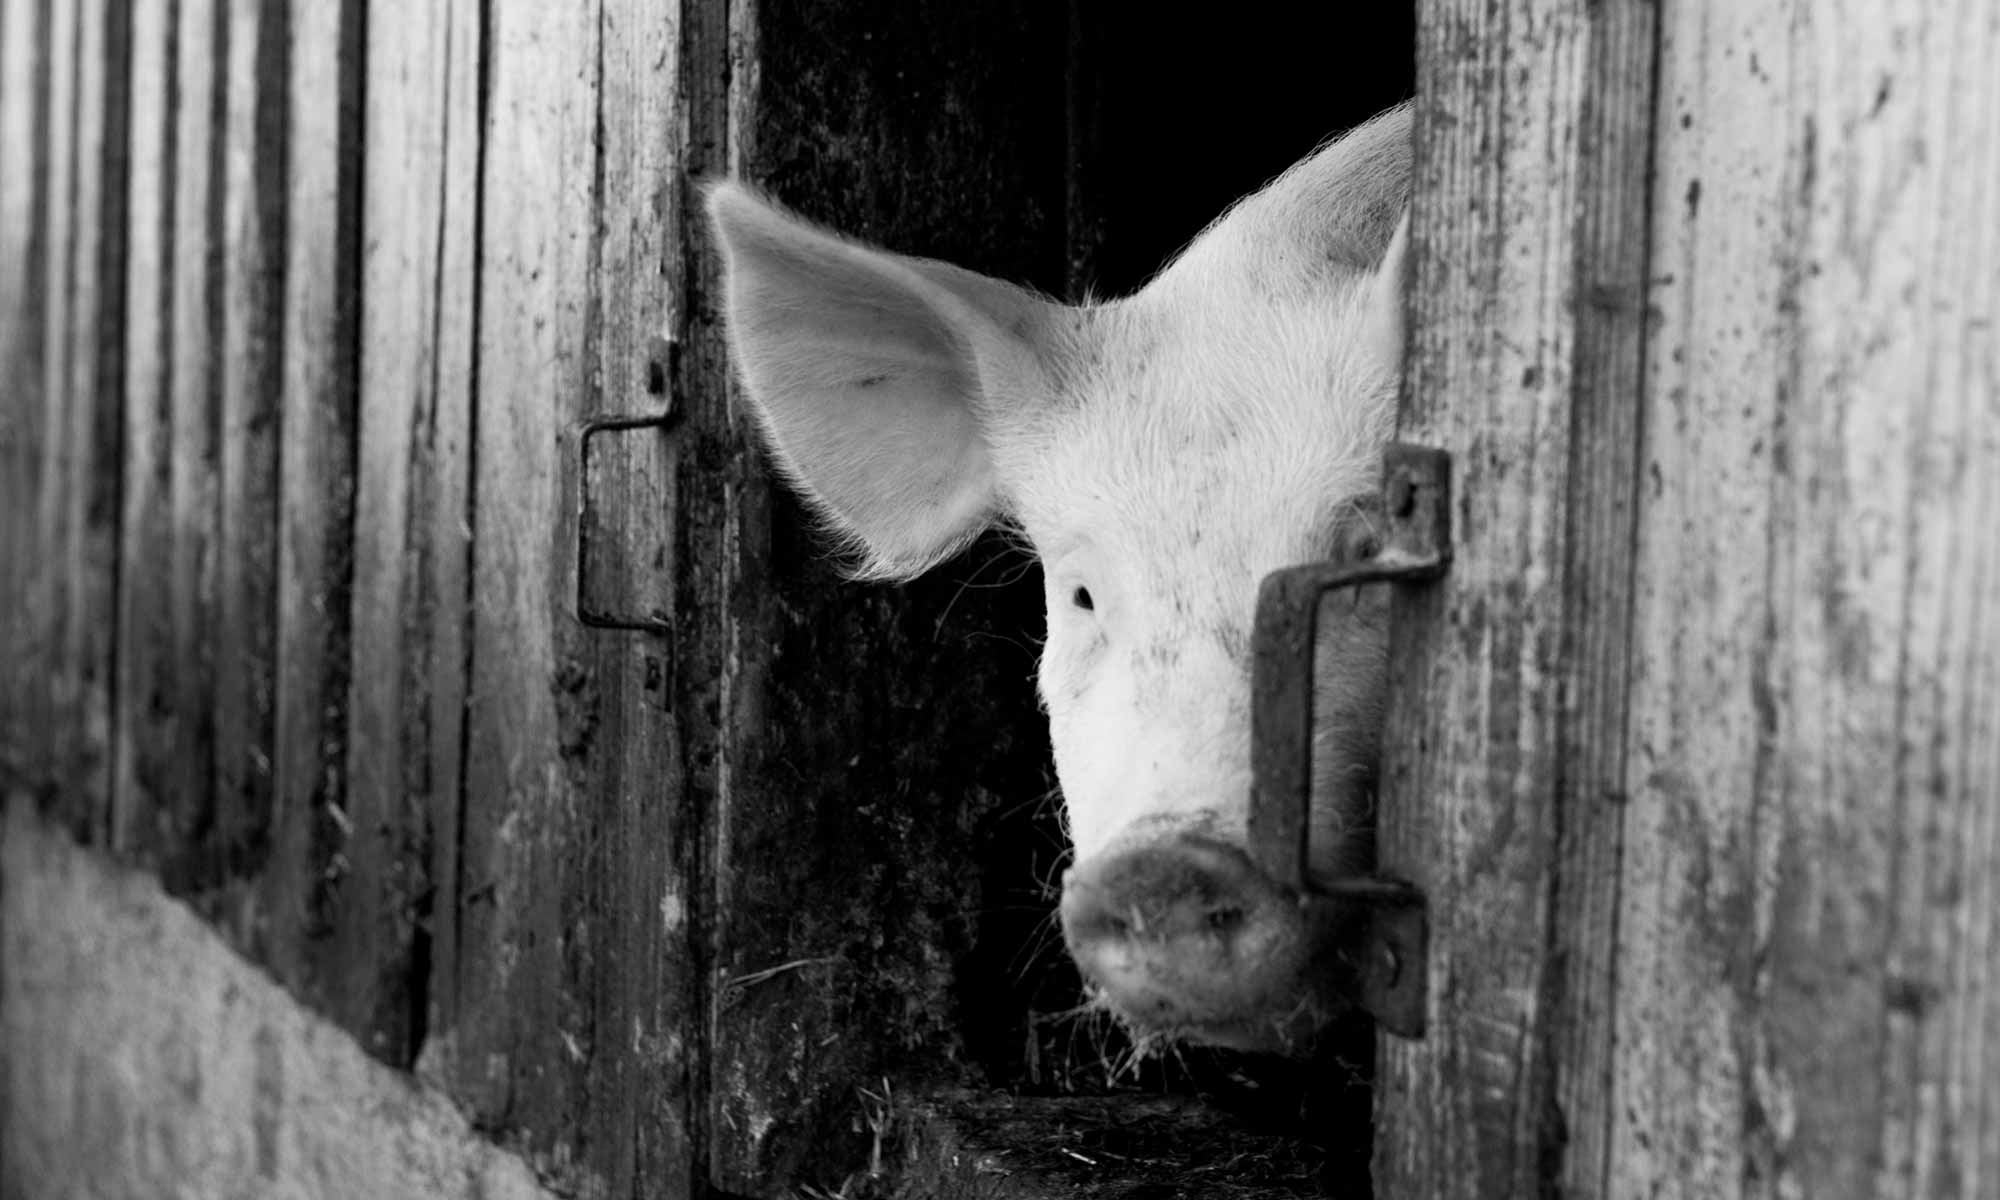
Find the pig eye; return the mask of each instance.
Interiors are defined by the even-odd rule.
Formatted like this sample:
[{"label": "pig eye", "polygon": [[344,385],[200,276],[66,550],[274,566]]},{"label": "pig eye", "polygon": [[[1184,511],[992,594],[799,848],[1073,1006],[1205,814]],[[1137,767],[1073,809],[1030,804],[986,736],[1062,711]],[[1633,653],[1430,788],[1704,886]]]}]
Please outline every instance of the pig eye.
[{"label": "pig eye", "polygon": [[1073,591],[1071,597],[1073,604],[1079,609],[1086,611],[1094,611],[1094,601],[1089,589],[1078,585]]}]

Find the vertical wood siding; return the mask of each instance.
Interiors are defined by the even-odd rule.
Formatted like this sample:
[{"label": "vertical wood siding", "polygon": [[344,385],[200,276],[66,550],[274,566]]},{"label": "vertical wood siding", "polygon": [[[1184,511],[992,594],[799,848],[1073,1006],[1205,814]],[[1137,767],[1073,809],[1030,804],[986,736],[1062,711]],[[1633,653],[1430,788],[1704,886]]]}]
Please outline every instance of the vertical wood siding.
[{"label": "vertical wood siding", "polygon": [[435,970],[440,948],[453,944],[468,602],[470,433],[473,419],[480,14],[475,3],[370,7],[364,79],[362,225],[359,416],[354,464],[353,622],[347,734],[343,764],[347,814],[362,852],[353,857],[352,888],[365,917],[346,927],[343,959],[380,964],[374,977],[347,978],[343,1018],[360,1021],[375,1011],[380,1048],[407,1062],[423,1042],[418,1024],[454,1001],[448,981]]},{"label": "vertical wood siding", "polygon": [[[585,413],[669,402],[662,326],[687,319],[688,199],[677,183],[684,143],[713,135],[684,121],[682,89],[726,97],[726,35],[702,42],[704,80],[683,78],[683,23],[660,5],[609,3],[559,15],[538,5],[9,0],[0,70],[6,253],[0,345],[4,350],[5,550],[27,570],[6,572],[5,787],[31,786],[82,835],[149,864],[297,994],[344,1024],[377,1056],[445,1082],[486,1129],[539,1155],[551,1176],[644,1196],[693,1194],[688,1110],[701,994],[688,918],[695,839],[685,825],[671,651],[662,637],[587,634],[571,618],[575,424]],[[678,455],[662,441],[619,457],[622,502],[671,531]],[[668,595],[671,562],[655,561],[635,584]]]},{"label": "vertical wood siding", "polygon": [[1397,679],[1385,767],[1383,865],[1421,882],[1431,896],[1433,1024],[1423,1042],[1384,1041],[1376,1183],[1386,1197],[1519,1197],[1588,1169],[1605,1151],[1590,1121],[1611,1102],[1604,1083],[1616,875],[1621,838],[1619,728],[1645,262],[1653,11],[1649,4],[1539,2],[1504,5],[1436,3],[1421,8],[1411,365],[1399,437],[1452,451],[1456,555],[1446,582],[1404,601],[1396,632]]},{"label": "vertical wood siding", "polygon": [[[5,48],[0,73],[7,111],[0,146],[5,163],[6,281],[0,299],[6,360],[6,411],[0,415],[9,581],[4,587],[8,702],[0,727],[13,730],[0,759],[45,782],[60,814],[82,838],[101,841],[109,831],[117,469],[123,236],[126,19],[120,5],[12,3],[4,13]],[[62,739],[45,736],[50,727],[69,731]]]},{"label": "vertical wood siding", "polygon": [[1672,6],[1663,15],[1652,250],[1656,322],[1648,347],[1637,621],[1628,741],[1628,849],[1620,911],[1617,1091],[1608,1194],[1977,1197],[2000,1189],[2000,945],[1994,934],[2000,855],[2000,486],[2000,266],[2000,14],[1987,4]]},{"label": "vertical wood siding", "polygon": [[125,270],[123,437],[118,557],[116,707],[111,844],[132,854],[157,848],[162,838],[153,798],[167,776],[175,745],[169,656],[174,644],[167,597],[167,555],[171,543],[167,507],[171,465],[167,381],[172,343],[168,327],[174,154],[172,98],[177,61],[172,4],[156,0],[133,6],[132,25],[126,263]]},{"label": "vertical wood siding", "polygon": [[214,64],[220,75],[219,173],[214,183],[221,193],[216,259],[223,324],[215,333],[217,406],[216,517],[212,555],[215,596],[214,694],[213,701],[215,814],[207,839],[221,874],[245,873],[268,847],[273,802],[278,570],[279,448],[286,236],[287,55],[289,35],[284,7],[255,0],[228,0],[219,18],[225,60]]},{"label": "vertical wood siding", "polygon": [[1377,1184],[1390,1196],[1763,1196],[1986,1195],[2000,1151],[1994,876],[2000,873],[2000,610],[1996,307],[2000,188],[2000,93],[1990,70],[2000,19],[1976,3],[1891,10],[1716,4],[1440,3],[1422,9],[1416,331],[1404,436],[1449,447],[1457,464],[1458,557],[1447,585],[1406,612],[1397,651],[1412,686],[1396,697],[1385,854],[1433,895],[1433,1034],[1385,1053]]},{"label": "vertical wood siding", "polygon": [[[35,511],[43,470],[40,434],[44,411],[39,378],[44,259],[40,246],[45,235],[42,142],[47,126],[43,106],[47,96],[39,5],[32,0],[5,0],[0,5],[0,161],[10,165],[0,176],[0,256],[11,268],[0,272],[0,357],[8,371],[0,385],[0,495],[0,552],[8,563],[26,562],[38,545],[41,534],[24,515]],[[40,764],[31,757],[32,733],[42,716],[35,710],[36,675],[28,655],[35,639],[28,607],[35,574],[26,570],[0,571],[0,676],[7,698],[0,710],[0,768],[26,779],[40,773]]]}]

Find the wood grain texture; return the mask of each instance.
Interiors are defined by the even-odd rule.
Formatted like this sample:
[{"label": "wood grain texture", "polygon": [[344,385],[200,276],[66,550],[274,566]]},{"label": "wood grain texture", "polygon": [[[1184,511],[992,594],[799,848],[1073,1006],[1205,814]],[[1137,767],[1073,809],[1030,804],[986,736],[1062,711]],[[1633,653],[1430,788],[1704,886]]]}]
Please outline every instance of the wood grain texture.
[{"label": "wood grain texture", "polygon": [[1995,248],[2000,221],[2000,97],[1989,69],[2000,21],[1978,4],[1892,11],[1709,3],[1662,8],[1655,61],[1647,6],[1435,6],[1426,10],[1415,349],[1406,436],[1447,445],[1459,459],[1459,555],[1450,581],[1398,635],[1420,682],[1398,701],[1387,857],[1433,891],[1434,1040],[1388,1051],[1380,1183],[1387,1195],[1776,1196],[1983,1196],[1995,1181],[1995,991],[1996,613]]},{"label": "wood grain texture", "polygon": [[213,551],[215,614],[213,723],[214,733],[214,822],[203,834],[210,882],[251,875],[267,851],[272,807],[276,674],[280,419],[286,218],[287,54],[290,32],[283,7],[258,0],[227,0],[221,19],[219,146],[219,244],[215,269],[220,271],[217,388],[216,520]]},{"label": "wood grain texture", "polygon": [[118,762],[112,824],[118,848],[157,863],[170,890],[185,896],[218,886],[223,874],[208,838],[216,826],[214,700],[218,643],[217,542],[220,516],[221,376],[218,365],[223,323],[222,233],[227,10],[206,0],[142,5],[133,9],[131,241],[126,287],[123,516],[119,560]]},{"label": "wood grain texture", "polygon": [[[376,910],[341,887],[366,852],[346,842],[355,822],[346,816],[350,656],[361,311],[361,178],[362,6],[359,0],[296,0],[280,7],[289,43],[273,105],[281,111],[285,140],[280,419],[276,612],[278,655],[268,859],[258,885],[260,956],[293,989],[342,1023],[373,1053],[397,1063],[399,1046],[383,1046],[377,1012],[350,1000],[378,984],[382,964],[343,958],[341,934],[368,923]],[[394,755],[391,744],[373,748],[381,758]],[[408,1025],[400,1009],[390,1027]]]},{"label": "wood grain texture", "polygon": [[1545,1132],[1544,1181],[1575,1197],[1609,1195],[1600,1184],[1612,1151],[1610,1132],[1619,1098],[1612,1088],[1619,870],[1625,848],[1625,726],[1632,637],[1633,526],[1637,503],[1650,247],[1645,233],[1657,202],[1650,189],[1658,5],[1640,3],[1598,9],[1590,27],[1586,91],[1575,131],[1579,197],[1570,299],[1572,394],[1565,503],[1564,620],[1554,794],[1557,831],[1553,903],[1555,967],[1549,981],[1554,1088],[1543,1117],[1557,1126]]},{"label": "wood grain texture", "polygon": [[108,833],[112,747],[111,724],[119,435],[118,394],[122,379],[119,327],[123,299],[125,23],[121,4],[83,4],[70,13],[71,152],[61,202],[70,208],[68,245],[58,287],[63,294],[62,377],[50,379],[50,423],[63,429],[60,451],[46,465],[63,480],[59,495],[49,495],[47,551],[59,574],[44,627],[50,654],[51,716],[69,735],[54,740],[51,778],[58,810],[70,828],[85,840],[101,842]]},{"label": "wood grain texture", "polygon": [[[612,520],[625,532],[608,540],[625,564],[615,608],[661,618],[668,633],[598,630],[589,634],[588,669],[594,678],[596,720],[581,751],[588,836],[582,840],[583,907],[593,922],[593,968],[586,995],[592,1037],[586,1143],[597,1175],[616,1196],[695,1196],[702,1189],[699,1088],[707,1049],[694,1033],[704,1025],[706,996],[691,898],[700,890],[698,842],[706,823],[687,784],[675,673],[679,633],[691,624],[674,611],[683,516],[677,505],[681,471],[693,468],[679,434],[643,429],[617,435],[595,513],[578,518]],[[586,403],[594,413],[657,415],[686,400],[676,335],[689,320],[689,236],[700,218],[686,183],[690,140],[700,127],[685,98],[692,83],[728,72],[724,57],[687,61],[687,21],[703,19],[680,5],[664,16],[651,0],[604,0],[598,31],[597,155],[591,310],[594,393]]]},{"label": "wood grain texture", "polygon": [[1400,437],[1453,453],[1455,559],[1444,583],[1401,600],[1391,673],[1403,682],[1392,702],[1384,775],[1382,867],[1417,881],[1431,895],[1431,1021],[1425,1040],[1383,1042],[1375,1174],[1378,1194],[1393,1197],[1520,1197],[1560,1184],[1577,1196],[1596,1194],[1609,1120],[1610,999],[1622,770],[1621,717],[1643,285],[1653,6],[1532,1],[1517,3],[1431,3],[1420,8],[1413,339]]},{"label": "wood grain texture", "polygon": [[725,754],[739,615],[730,609],[738,540],[734,506],[743,471],[743,433],[733,398],[730,360],[719,317],[722,266],[704,234],[697,231],[696,183],[703,178],[740,174],[761,77],[755,37],[757,5],[743,0],[694,0],[681,6],[680,91],[684,136],[676,237],[682,297],[667,332],[679,344],[680,368],[674,381],[682,462],[693,468],[679,472],[674,506],[679,518],[677,559],[685,567],[674,581],[675,608],[684,621],[675,640],[674,698],[679,707],[682,768],[693,826],[677,849],[695,886],[685,898],[691,968],[680,992],[695,1015],[698,1045],[687,1054],[689,1139],[700,1157],[694,1194],[733,1174],[728,1163],[713,1165],[717,1131],[729,1129],[717,1085],[714,1049],[721,1022],[719,961],[725,956],[717,910],[728,900],[714,873],[726,854],[731,766]]},{"label": "wood grain texture", "polygon": [[167,602],[171,537],[168,501],[172,475],[170,370],[174,344],[171,334],[177,140],[172,105],[178,61],[172,6],[164,0],[148,0],[132,7],[131,110],[127,216],[129,238],[125,274],[123,418],[115,702],[116,741],[113,780],[111,845],[121,853],[148,854],[168,839],[161,811],[172,757],[179,749],[172,717],[172,611]]},{"label": "wood grain texture", "polygon": [[582,889],[577,850],[585,831],[582,783],[572,754],[592,717],[583,636],[569,615],[574,534],[573,435],[591,383],[590,310],[599,6],[501,2],[487,9],[482,130],[476,409],[473,428],[471,638],[457,945],[451,962],[456,1011],[442,1015],[445,1035],[455,1039],[451,1080],[478,1124],[520,1130],[544,1146],[580,1120],[588,1038],[583,983],[591,952],[568,904]]},{"label": "wood grain texture", "polygon": [[[42,236],[39,374],[34,391],[39,407],[39,486],[33,501],[34,559],[50,565],[33,575],[26,608],[31,702],[44,732],[68,726],[74,715],[63,702],[61,643],[71,580],[63,562],[70,515],[69,497],[78,482],[68,410],[70,373],[77,300],[72,271],[76,239],[91,239],[95,229],[77,213],[73,199],[79,148],[77,13],[72,5],[46,7],[41,17],[45,68],[38,184],[43,193],[39,208]],[[46,788],[58,779],[65,739],[46,737],[38,738],[36,774]]]},{"label": "wood grain texture", "polygon": [[[46,407],[44,369],[48,259],[46,219],[50,113],[47,5],[39,0],[6,0],[0,16],[0,151],[9,167],[0,181],[0,245],[11,268],[0,273],[0,363],[4,367],[4,405],[0,405],[0,449],[4,449],[5,477],[0,482],[6,510],[0,513],[0,531],[9,562],[31,562],[41,556],[40,499],[43,490]],[[0,701],[0,771],[24,784],[40,775],[44,764],[42,672],[33,606],[39,575],[25,571],[8,571],[0,581],[0,599],[5,602],[4,637],[6,687]]]},{"label": "wood grain texture", "polygon": [[1618,1088],[1626,1097],[1608,1178],[1614,1195],[1983,1197],[2000,1185],[2000,992],[1995,991],[1996,803],[2000,793],[2000,582],[1992,520],[2000,512],[1996,241],[2000,233],[2000,14],[1979,3],[1894,7],[1705,4],[1669,10],[1663,39],[1654,259],[1661,319],[1649,354],[1646,495],[1638,532],[1640,607],[1630,738],[1631,824],[1621,922]]},{"label": "wood grain texture", "polygon": [[[686,325],[690,291],[685,225],[695,218],[682,171],[688,144],[711,133],[688,94],[726,95],[727,41],[700,42],[688,24],[728,11],[719,4],[663,21],[656,6],[611,0],[551,19],[544,5],[492,5],[480,27],[479,164],[470,494],[469,686],[462,810],[448,843],[440,820],[438,884],[457,910],[436,943],[435,1025],[421,1068],[444,1078],[482,1124],[534,1153],[549,1177],[618,1195],[693,1196],[700,1188],[699,1100],[705,981],[696,963],[700,821],[684,783],[676,640],[656,633],[589,629],[578,620],[579,429],[586,416],[664,412],[684,380],[663,334]],[[610,608],[642,607],[681,635],[673,551],[681,534],[676,499],[684,459],[675,436],[649,429],[604,435],[598,443],[602,510],[591,515],[605,552],[649,548],[611,573],[631,594],[598,596]],[[446,252],[442,279],[459,264]],[[720,612],[698,618],[719,630]]]},{"label": "wood grain texture", "polygon": [[[429,386],[434,404],[430,423],[424,426],[428,456],[422,469],[412,469],[412,486],[426,481],[429,494],[417,493],[422,524],[411,530],[431,554],[428,583],[420,581],[416,608],[407,614],[409,644],[425,646],[428,657],[410,686],[408,715],[425,727],[424,746],[405,741],[405,762],[421,757],[427,773],[424,783],[435,804],[431,811],[430,951],[426,1021],[431,1029],[458,1007],[454,971],[460,906],[465,895],[460,868],[471,631],[472,448],[478,335],[480,171],[484,133],[485,25],[472,6],[454,6],[445,46],[447,85],[441,98],[437,263],[416,263],[417,271],[434,270],[434,345]],[[421,66],[413,72],[413,83],[427,74]]]},{"label": "wood grain texture", "polygon": [[408,1063],[418,1054],[433,1001],[428,964],[436,937],[453,922],[446,844],[456,843],[464,682],[474,310],[480,24],[475,5],[455,3],[371,11],[365,51],[365,167],[358,393],[355,431],[351,656],[347,679],[343,859],[323,979],[329,1008],[389,1061]]},{"label": "wood grain texture", "polygon": [[221,284],[222,280],[223,150],[219,126],[225,103],[227,13],[223,0],[183,0],[174,7],[177,101],[172,105],[175,140],[169,329],[168,545],[165,602],[169,610],[168,674],[174,751],[155,797],[168,889],[183,894],[216,878],[205,841],[215,824],[215,683],[219,644],[216,566],[219,510]]},{"label": "wood grain texture", "polygon": [[[73,268],[78,243],[95,237],[95,226],[75,206],[79,159],[83,158],[78,50],[78,11],[74,5],[52,5],[44,13],[46,71],[40,213],[43,225],[42,312],[39,392],[41,483],[35,498],[36,558],[50,566],[36,573],[28,604],[32,687],[45,732],[72,727],[75,714],[65,701],[63,643],[72,578],[64,558],[71,522],[70,498],[80,481],[69,410],[71,373],[80,300]],[[45,787],[59,778],[66,739],[44,737],[38,750]]]},{"label": "wood grain texture", "polygon": [[119,384],[122,364],[118,319],[123,297],[124,13],[118,6],[95,3],[17,12],[20,59],[8,72],[24,87],[42,90],[18,96],[26,120],[16,130],[20,221],[15,294],[9,298],[8,439],[21,459],[8,519],[18,590],[8,608],[8,626],[18,640],[9,656],[19,674],[6,703],[22,724],[0,751],[81,839],[101,841],[108,831],[110,783]]}]

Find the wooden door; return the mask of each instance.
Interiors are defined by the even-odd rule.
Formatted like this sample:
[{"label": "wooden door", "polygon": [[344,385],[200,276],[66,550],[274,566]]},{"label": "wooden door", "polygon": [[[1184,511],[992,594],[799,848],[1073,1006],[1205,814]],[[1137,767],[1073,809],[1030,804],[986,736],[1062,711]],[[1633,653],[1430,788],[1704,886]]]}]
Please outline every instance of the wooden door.
[{"label": "wooden door", "polygon": [[1432,1034],[1387,1049],[1379,1104],[1378,1186],[1388,1196],[1984,1196],[2000,1181],[2000,1016],[1993,880],[2000,865],[2000,612],[1996,306],[2000,301],[2000,111],[1990,62],[2000,38],[1990,5],[1896,9],[1802,5],[1530,3],[1422,5],[1414,354],[1403,436],[1449,448],[1458,466],[1457,557],[1450,579],[1402,627],[1385,858],[1431,892]]}]

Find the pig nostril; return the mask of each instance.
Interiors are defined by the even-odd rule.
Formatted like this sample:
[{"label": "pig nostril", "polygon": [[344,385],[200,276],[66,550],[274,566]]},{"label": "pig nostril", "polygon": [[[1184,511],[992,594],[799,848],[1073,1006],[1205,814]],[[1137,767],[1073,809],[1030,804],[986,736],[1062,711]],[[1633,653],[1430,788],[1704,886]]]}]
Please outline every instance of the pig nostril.
[{"label": "pig nostril", "polygon": [[1252,940],[1262,921],[1264,899],[1252,867],[1240,851],[1185,838],[1120,853],[1073,868],[1065,883],[1061,912],[1064,940],[1083,964],[1124,960],[1119,956],[1232,955]]},{"label": "pig nostril", "polygon": [[1109,906],[1091,901],[1066,905],[1062,917],[1065,934],[1073,944],[1104,944],[1128,941],[1132,936],[1132,923],[1128,915]]}]

